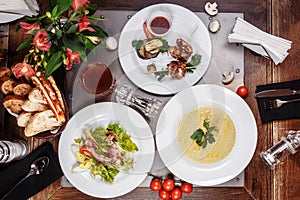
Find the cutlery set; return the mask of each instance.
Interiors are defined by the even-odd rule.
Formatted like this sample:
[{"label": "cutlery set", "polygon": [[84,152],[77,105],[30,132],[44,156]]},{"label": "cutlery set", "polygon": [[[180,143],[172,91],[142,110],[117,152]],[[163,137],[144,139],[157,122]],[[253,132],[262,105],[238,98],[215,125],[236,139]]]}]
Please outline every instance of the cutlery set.
[{"label": "cutlery set", "polygon": [[[289,89],[275,89],[267,90],[259,92],[256,93],[255,96],[257,98],[276,97],[291,96],[295,95],[300,94],[300,90],[294,90],[287,88]],[[264,102],[264,109],[267,110],[271,110],[279,108],[285,104],[289,103],[296,102],[300,101],[300,98],[295,98],[297,99],[285,100],[277,99],[266,101],[268,102]]]}]

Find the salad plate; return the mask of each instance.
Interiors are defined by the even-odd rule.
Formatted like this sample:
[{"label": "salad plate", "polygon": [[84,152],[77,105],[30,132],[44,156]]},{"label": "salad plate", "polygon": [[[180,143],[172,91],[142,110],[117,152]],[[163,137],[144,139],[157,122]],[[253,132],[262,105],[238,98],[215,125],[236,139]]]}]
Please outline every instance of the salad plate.
[{"label": "salad plate", "polygon": [[[243,99],[234,92],[224,87],[215,85],[203,84],[189,88],[180,92],[170,99],[163,109],[158,119],[156,130],[156,143],[159,154],[166,167],[175,175],[185,181],[201,186],[211,186],[224,183],[232,179],[241,173],[249,163],[255,151],[257,140],[257,128],[255,119],[250,109]],[[235,129],[235,142],[229,154],[223,159],[213,163],[205,164],[193,161],[187,158],[180,148],[176,137],[177,129],[182,118],[188,112],[202,106],[213,106],[223,110],[232,119]],[[190,135],[192,133],[186,133]]]},{"label": "salad plate", "polygon": [[[152,166],[155,151],[153,135],[149,126],[142,116],[132,109],[121,104],[110,102],[104,102],[91,105],[84,108],[78,112],[71,118],[61,136],[59,141],[58,154],[63,173],[73,186],[82,192],[93,197],[104,198],[111,198],[123,195],[135,189],[146,177]],[[105,182],[98,177],[92,178],[89,170],[81,172],[73,172],[72,170],[77,160],[72,148],[75,139],[77,139],[81,137],[84,130],[89,130],[100,126],[105,127],[111,123],[118,123],[120,127],[124,128],[138,148],[137,152],[133,153],[134,162],[133,167],[128,173],[121,172],[117,175],[112,183]]]},{"label": "salad plate", "polygon": [[[207,28],[198,16],[197,16],[191,11],[181,6],[173,4],[157,4],[145,8],[133,15],[123,28],[120,35],[118,53],[121,66],[128,78],[137,86],[146,91],[154,94],[165,95],[174,94],[195,84],[202,78],[208,68],[211,57],[211,42]],[[168,76],[159,81],[157,79],[152,73],[146,73],[148,65],[155,64],[158,69],[158,71],[167,69],[167,64],[174,60],[168,52],[164,53],[160,53],[157,57],[149,59],[141,59],[132,45],[132,41],[137,40],[142,40],[147,39],[143,30],[143,24],[151,14],[158,11],[163,11],[169,14],[172,19],[172,24],[171,29],[167,35],[162,37],[162,39],[166,40],[169,46],[175,46],[177,39],[182,39],[190,44],[193,49],[193,55],[197,54],[201,56],[201,61],[193,73],[186,73],[184,77],[179,80]]]}]

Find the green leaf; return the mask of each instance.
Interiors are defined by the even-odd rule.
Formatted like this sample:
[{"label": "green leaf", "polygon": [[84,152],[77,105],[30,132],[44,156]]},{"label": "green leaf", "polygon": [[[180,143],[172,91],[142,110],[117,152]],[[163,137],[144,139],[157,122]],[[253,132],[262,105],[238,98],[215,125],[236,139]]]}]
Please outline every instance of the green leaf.
[{"label": "green leaf", "polygon": [[64,46],[66,46],[66,47],[71,49],[74,52],[78,52],[81,59],[85,61],[86,61],[86,53],[84,45],[80,40],[79,37],[74,36],[72,37],[63,36],[62,39]]},{"label": "green leaf", "polygon": [[95,31],[96,32],[91,32],[87,30],[89,33],[90,34],[86,34],[92,36],[96,36],[100,38],[104,38],[108,37],[108,34],[102,29],[100,27],[93,24],[88,25],[93,28]]},{"label": "green leaf", "polygon": [[51,13],[51,18],[54,17],[54,18],[58,18],[59,15],[57,14],[58,10],[58,5],[56,5],[53,9]]},{"label": "green leaf", "polygon": [[96,45],[89,39],[85,37],[82,38],[82,39],[85,47],[91,50],[92,50],[98,45]]},{"label": "green leaf", "polygon": [[211,144],[215,142],[215,139],[213,135],[211,134],[210,133],[207,137],[208,142]]},{"label": "green leaf", "polygon": [[57,0],[57,7],[58,5],[57,12],[57,16],[59,16],[63,13],[68,10],[71,5],[73,1],[74,0]]},{"label": "green leaf", "polygon": [[154,76],[156,77],[158,81],[160,81],[165,77],[169,75],[169,74],[168,70],[161,69],[163,70],[161,71],[154,72]]},{"label": "green leaf", "polygon": [[136,49],[137,50],[138,50],[142,47],[143,41],[144,40],[133,40],[132,43],[132,47]]},{"label": "green leaf", "polygon": [[49,0],[50,9],[52,10],[57,4],[57,0]]},{"label": "green leaf", "polygon": [[67,34],[71,34],[76,32],[78,28],[76,25],[74,25],[70,26],[71,27],[67,30]]},{"label": "green leaf", "polygon": [[169,44],[168,46],[168,41],[164,39],[161,39],[162,43],[163,41],[163,46],[159,48],[161,49],[159,49],[161,53],[163,53],[168,52]]},{"label": "green leaf", "polygon": [[57,39],[60,39],[62,36],[62,30],[58,29],[56,29],[55,33],[57,37]]},{"label": "green leaf", "polygon": [[50,59],[47,64],[47,66],[45,70],[45,75],[44,79],[46,79],[57,69],[62,65],[62,56],[63,52],[61,51],[57,51]]},{"label": "green leaf", "polygon": [[204,120],[203,125],[206,129],[207,131],[209,128],[209,123]]},{"label": "green leaf", "polygon": [[202,141],[202,148],[206,148],[206,147],[208,143],[207,144],[207,139],[204,139],[203,143]]},{"label": "green leaf", "polygon": [[92,16],[98,9],[98,5],[96,4],[89,4],[88,7],[89,12],[88,16]]},{"label": "green leaf", "polygon": [[33,41],[32,39],[29,39],[25,41],[21,44],[20,44],[16,50],[17,51],[18,51],[24,48],[31,46],[31,45]]},{"label": "green leaf", "polygon": [[196,54],[192,56],[191,61],[186,64],[187,67],[190,67],[199,65],[201,62],[202,56],[198,54]]}]

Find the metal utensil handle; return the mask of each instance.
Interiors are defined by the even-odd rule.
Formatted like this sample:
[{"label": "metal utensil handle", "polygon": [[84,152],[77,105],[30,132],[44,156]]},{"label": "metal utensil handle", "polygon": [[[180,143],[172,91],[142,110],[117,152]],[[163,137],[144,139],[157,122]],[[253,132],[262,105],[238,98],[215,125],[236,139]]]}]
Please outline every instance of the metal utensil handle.
[{"label": "metal utensil handle", "polygon": [[11,192],[15,189],[24,181],[29,177],[33,175],[34,174],[32,170],[30,170],[30,172],[24,177],[15,185],[1,198],[1,200],[5,200],[6,197],[10,194],[11,194]]},{"label": "metal utensil handle", "polygon": [[285,103],[288,103],[300,101],[300,98],[295,99],[287,100],[286,99]]}]

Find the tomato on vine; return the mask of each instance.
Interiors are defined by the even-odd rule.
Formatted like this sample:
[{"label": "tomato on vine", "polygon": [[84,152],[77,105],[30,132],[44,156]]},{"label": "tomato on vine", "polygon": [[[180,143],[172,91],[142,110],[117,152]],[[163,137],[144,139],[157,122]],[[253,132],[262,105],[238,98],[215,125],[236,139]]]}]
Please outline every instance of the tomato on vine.
[{"label": "tomato on vine", "polygon": [[157,192],[161,190],[162,188],[162,184],[160,180],[161,179],[155,178],[153,178],[150,184],[150,189],[153,191]]},{"label": "tomato on vine", "polygon": [[170,192],[166,191],[163,189],[162,188],[159,192],[159,197],[164,200],[169,200],[170,198]]},{"label": "tomato on vine", "polygon": [[193,187],[192,184],[186,182],[182,184],[181,187],[181,191],[186,194],[188,194],[192,192],[193,191]]},{"label": "tomato on vine", "polygon": [[182,192],[180,188],[178,187],[177,187],[173,189],[171,193],[171,196],[172,200],[178,200],[182,198]]},{"label": "tomato on vine", "polygon": [[175,181],[172,179],[166,179],[165,181],[164,179],[163,185],[162,185],[164,190],[168,192],[173,190],[175,186]]}]

